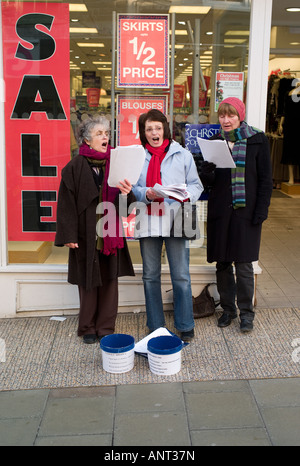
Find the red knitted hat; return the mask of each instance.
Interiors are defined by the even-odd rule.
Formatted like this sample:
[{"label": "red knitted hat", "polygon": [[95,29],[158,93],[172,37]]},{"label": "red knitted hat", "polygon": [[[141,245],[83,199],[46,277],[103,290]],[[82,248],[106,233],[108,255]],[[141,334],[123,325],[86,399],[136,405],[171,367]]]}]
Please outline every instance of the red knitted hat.
[{"label": "red knitted hat", "polygon": [[239,115],[240,119],[241,122],[245,120],[246,112],[245,106],[243,102],[239,99],[235,97],[229,97],[222,101],[221,105],[226,103],[232,105],[237,111]]}]

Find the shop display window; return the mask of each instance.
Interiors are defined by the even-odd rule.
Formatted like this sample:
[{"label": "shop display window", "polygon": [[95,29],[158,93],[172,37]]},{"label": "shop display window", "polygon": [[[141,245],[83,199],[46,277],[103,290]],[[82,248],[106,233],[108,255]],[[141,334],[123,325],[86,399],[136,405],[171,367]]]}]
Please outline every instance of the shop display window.
[{"label": "shop display window", "polygon": [[[111,121],[113,146],[139,143],[137,121],[139,114],[151,108],[161,108],[168,116],[173,133],[173,138],[192,152],[198,166],[202,162],[196,136],[209,138],[218,128],[217,109],[220,102],[233,93],[246,101],[251,4],[247,1],[223,2],[207,1],[200,7],[190,6],[188,1],[183,0],[179,9],[169,1],[111,1],[88,0],[80,2],[63,2],[33,1],[1,2],[2,12],[3,67],[7,93],[5,105],[5,137],[6,159],[8,264],[68,264],[68,248],[56,248],[53,244],[55,233],[56,205],[61,171],[70,159],[78,155],[76,132],[81,120],[95,113],[103,114]],[[158,17],[168,15],[168,41],[162,42],[161,49],[167,45],[168,82],[160,86],[153,83],[160,76],[160,68],[153,53],[157,52],[154,42],[148,43],[146,28],[143,41],[132,24],[131,51],[127,48],[119,49],[118,15],[133,15]],[[191,265],[206,265],[206,234],[207,192],[198,200],[198,212],[201,228],[201,239],[191,243]],[[123,57],[132,52],[138,64],[131,77],[131,84],[127,87],[120,77],[118,54]],[[134,265],[142,263],[138,244],[133,237],[134,217],[124,219],[124,226]],[[144,72],[137,69],[141,61],[150,65]],[[148,79],[148,86],[136,85],[145,75]]]}]

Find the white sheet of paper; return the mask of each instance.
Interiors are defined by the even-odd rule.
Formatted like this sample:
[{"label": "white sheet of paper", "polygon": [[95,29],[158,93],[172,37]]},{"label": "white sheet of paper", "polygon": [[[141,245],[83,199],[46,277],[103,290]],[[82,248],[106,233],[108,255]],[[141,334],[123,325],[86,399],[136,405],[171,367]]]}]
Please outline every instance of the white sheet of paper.
[{"label": "white sheet of paper", "polygon": [[200,138],[197,138],[198,143],[202,153],[204,160],[210,162],[214,163],[218,168],[236,168],[236,166],[233,159],[227,144],[225,140],[208,140]]},{"label": "white sheet of paper", "polygon": [[167,186],[163,186],[157,183],[156,183],[152,189],[158,195],[164,198],[173,197],[181,201],[186,200],[189,196],[189,195],[186,189],[188,185],[184,184],[173,185]]},{"label": "white sheet of paper", "polygon": [[141,340],[137,343],[135,345],[134,351],[138,353],[147,354],[148,352],[147,347],[148,341],[152,338],[154,338],[160,336],[168,336],[173,335],[164,327],[162,327],[157,329],[143,339]]},{"label": "white sheet of paper", "polygon": [[108,180],[108,184],[112,187],[116,187],[122,181],[126,179],[133,185],[137,183],[144,165],[146,154],[143,146],[139,145],[133,145],[131,146],[120,146],[115,149],[111,149],[110,170]]}]

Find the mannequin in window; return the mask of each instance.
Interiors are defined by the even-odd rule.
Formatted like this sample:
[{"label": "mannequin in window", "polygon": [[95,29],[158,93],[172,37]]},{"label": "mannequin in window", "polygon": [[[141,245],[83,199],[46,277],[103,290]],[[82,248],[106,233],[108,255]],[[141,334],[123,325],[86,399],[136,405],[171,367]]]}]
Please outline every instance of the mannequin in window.
[{"label": "mannequin in window", "polygon": [[296,87],[293,89],[286,95],[284,109],[284,116],[282,117],[280,122],[279,133],[284,135],[283,152],[281,163],[289,166],[289,184],[294,184],[294,170],[296,166],[300,166],[300,151],[297,143],[300,120],[300,82],[299,79],[296,83]]}]

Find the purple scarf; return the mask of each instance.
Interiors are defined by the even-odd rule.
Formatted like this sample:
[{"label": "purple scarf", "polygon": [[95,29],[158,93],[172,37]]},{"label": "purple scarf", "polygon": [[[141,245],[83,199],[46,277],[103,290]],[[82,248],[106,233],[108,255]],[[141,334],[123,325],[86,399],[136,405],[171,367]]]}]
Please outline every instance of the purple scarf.
[{"label": "purple scarf", "polygon": [[[109,210],[105,209],[105,213],[99,218],[97,216],[97,222],[105,215],[107,221],[107,216],[108,214],[109,229],[116,233],[114,236],[110,236],[105,232],[106,228],[104,230],[101,237],[100,237],[103,247],[100,252],[106,255],[116,255],[118,249],[122,249],[124,246],[122,223],[116,212],[115,206],[110,206]],[[105,169],[102,187],[100,190],[100,195],[99,202],[108,203],[113,203],[120,191],[116,188],[113,188],[108,185],[108,180],[110,164],[110,158],[111,146],[108,146],[107,152],[101,153],[92,149],[85,143],[80,146],[79,155],[86,157],[87,159],[91,159],[97,161],[105,161]],[[114,212],[114,217],[110,214]],[[105,223],[103,227],[107,224]]]}]

